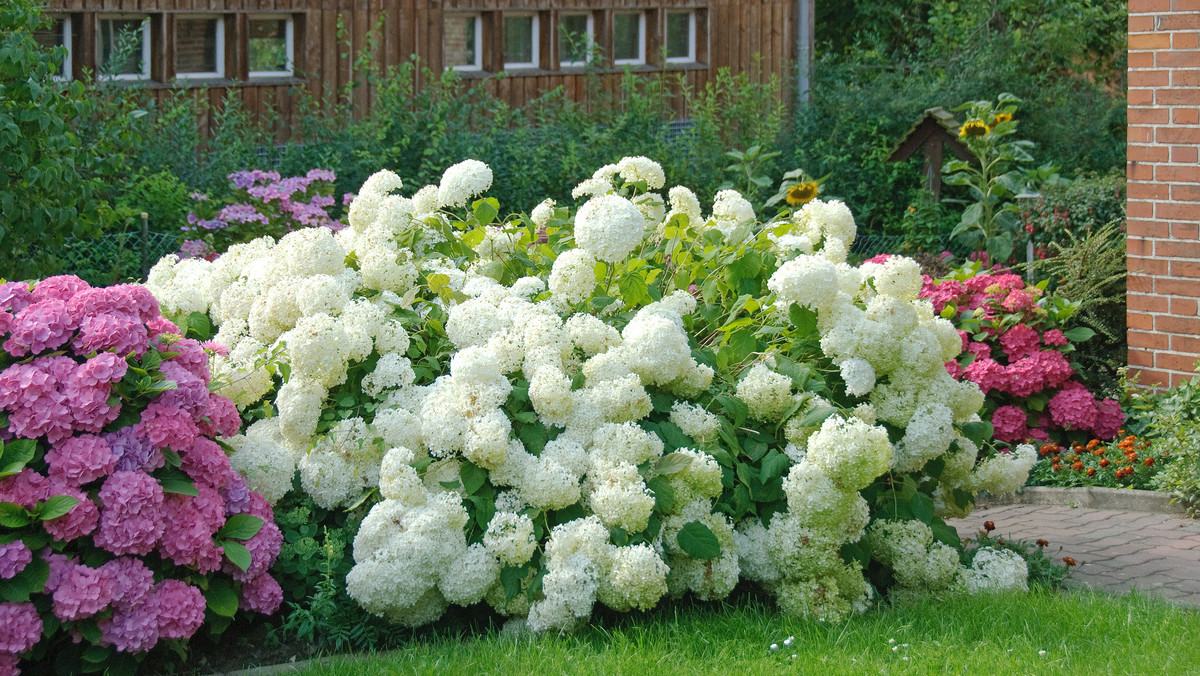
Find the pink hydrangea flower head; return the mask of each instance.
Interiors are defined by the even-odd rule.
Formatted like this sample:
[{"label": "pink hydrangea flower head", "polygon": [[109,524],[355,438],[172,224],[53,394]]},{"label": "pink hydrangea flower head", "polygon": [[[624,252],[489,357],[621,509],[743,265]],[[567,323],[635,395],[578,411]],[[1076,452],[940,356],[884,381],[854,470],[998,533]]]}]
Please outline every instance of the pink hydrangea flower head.
[{"label": "pink hydrangea flower head", "polygon": [[66,495],[74,498],[79,501],[66,514],[50,520],[43,521],[43,528],[56,540],[62,542],[69,542],[94,532],[97,528],[100,519],[99,510],[94,502],[83,491],[71,486],[53,485],[51,493],[57,495]]},{"label": "pink hydrangea flower head", "polygon": [[1065,346],[1068,342],[1062,331],[1058,329],[1051,329],[1046,331],[1042,335],[1042,340],[1045,346]]},{"label": "pink hydrangea flower head", "polygon": [[241,418],[235,403],[226,397],[211,392],[202,413],[202,417],[198,422],[198,426],[201,432],[207,436],[231,437],[237,434],[241,425]]},{"label": "pink hydrangea flower head", "polygon": [[964,371],[958,362],[953,360],[944,363],[944,367],[949,375],[957,380],[963,379],[964,375]]},{"label": "pink hydrangea flower head", "polygon": [[985,394],[993,390],[1004,392],[1008,389],[1009,380],[1005,372],[1006,368],[989,358],[978,358],[964,369],[964,377],[976,383]]},{"label": "pink hydrangea flower head", "polygon": [[241,570],[228,561],[224,563],[223,570],[236,580],[244,582],[264,574],[274,563],[279,553],[284,538],[279,528],[272,521],[264,521],[263,526],[257,534],[243,543],[251,553],[251,563],[245,572]]},{"label": "pink hydrangea flower head", "polygon": [[1072,430],[1091,430],[1095,424],[1099,413],[1094,396],[1082,385],[1072,380],[1050,399],[1048,407],[1050,412],[1051,418],[1055,425]]},{"label": "pink hydrangea flower head", "polygon": [[64,554],[54,552],[50,547],[46,547],[40,552],[41,558],[48,564],[49,573],[44,592],[52,593],[58,589],[62,582],[78,563],[74,558]]},{"label": "pink hydrangea flower head", "polygon": [[39,302],[49,299],[59,300],[65,302],[78,293],[91,288],[88,283],[74,275],[60,275],[46,278],[37,283],[32,290],[32,302]]},{"label": "pink hydrangea flower head", "polygon": [[277,581],[269,575],[264,573],[244,583],[241,592],[241,607],[266,615],[270,615],[276,612],[282,603],[283,595],[281,587]]},{"label": "pink hydrangea flower head", "polygon": [[162,638],[190,638],[201,625],[204,618],[206,603],[201,590],[180,580],[167,579],[159,583],[155,592],[159,606],[159,633]]},{"label": "pink hydrangea flower head", "polygon": [[999,340],[1010,361],[1022,358],[1038,351],[1040,344],[1038,333],[1027,325],[1023,323],[1018,323],[999,336]]},{"label": "pink hydrangea flower head", "polygon": [[125,359],[112,352],[102,352],[86,362],[74,372],[74,378],[78,380],[81,386],[90,386],[115,383],[120,381],[128,371],[128,364]]},{"label": "pink hydrangea flower head", "polygon": [[176,364],[185,368],[198,379],[202,380],[206,384],[210,381],[211,377],[209,366],[209,357],[201,343],[193,339],[186,338],[177,341],[170,346],[170,351],[179,353],[169,359],[170,363]]},{"label": "pink hydrangea flower head", "polygon": [[182,460],[182,469],[194,480],[198,483],[203,483],[211,487],[220,487],[226,483],[226,477],[232,470],[229,458],[217,443],[207,437],[198,437],[190,446],[180,452],[180,456]]},{"label": "pink hydrangea flower head", "polygon": [[118,355],[125,356],[132,352],[140,356],[146,352],[149,337],[145,324],[135,316],[115,313],[108,313],[85,317],[80,324],[78,334],[71,346],[79,356],[101,351],[112,351]]},{"label": "pink hydrangea flower head", "polygon": [[1001,302],[1002,307],[1007,311],[1011,313],[1015,313],[1026,310],[1034,305],[1035,300],[1034,296],[1023,289],[1014,289],[1008,293]]},{"label": "pink hydrangea flower head", "polygon": [[38,643],[43,631],[43,622],[34,604],[29,602],[5,602],[0,604],[0,652],[18,655],[28,650]]},{"label": "pink hydrangea flower head", "polygon": [[115,608],[131,608],[141,604],[150,598],[154,585],[154,574],[141,559],[128,556],[123,556],[107,562],[99,568],[113,579],[113,597],[112,602]]},{"label": "pink hydrangea flower head", "polygon": [[137,433],[150,441],[156,449],[169,448],[176,450],[190,447],[201,433],[188,412],[162,404],[157,400],[151,402],[143,412],[141,420],[137,426]]},{"label": "pink hydrangea flower head", "polygon": [[105,434],[104,438],[109,444],[117,458],[116,470],[129,471],[141,470],[151,472],[165,465],[165,459],[161,451],[153,447],[149,440],[138,434],[136,426],[128,426],[111,433]]},{"label": "pink hydrangea flower head", "polygon": [[1042,373],[1042,377],[1046,388],[1052,388],[1059,387],[1066,383],[1076,373],[1063,353],[1053,350],[1042,350],[1030,356]]},{"label": "pink hydrangea flower head", "polygon": [[1096,421],[1093,427],[1093,435],[1102,440],[1109,440],[1115,438],[1126,420],[1126,416],[1118,402],[1110,398],[1106,398],[1097,404],[1097,414]]},{"label": "pink hydrangea flower head", "polygon": [[1027,421],[1027,414],[1017,406],[1007,405],[999,407],[993,414],[991,421],[994,427],[994,435],[997,440],[1012,443],[1022,442],[1028,434]]},{"label": "pink hydrangea flower head", "polygon": [[108,607],[113,598],[115,585],[110,575],[103,571],[84,565],[77,565],[72,568],[52,595],[53,600],[52,609],[56,617],[64,621],[75,620],[93,616]]},{"label": "pink hydrangea flower head", "polygon": [[33,295],[30,290],[29,285],[23,282],[5,282],[0,284],[0,309],[14,314],[20,311],[33,302]]},{"label": "pink hydrangea flower head", "polygon": [[224,504],[217,490],[204,483],[197,483],[196,487],[199,495],[195,497],[175,494],[168,495],[164,503],[163,514],[166,525],[158,544],[163,556],[178,565],[194,565],[201,572],[213,572],[221,567],[224,552],[213,543],[213,535],[225,522]]},{"label": "pink hydrangea flower head", "polygon": [[159,336],[167,334],[174,335],[181,335],[182,333],[179,327],[164,317],[159,316],[147,322],[147,328],[151,336],[155,338]]},{"label": "pink hydrangea flower head", "polygon": [[162,406],[181,409],[186,411],[194,417],[199,417],[201,412],[208,401],[209,394],[206,382],[196,376],[184,366],[172,361],[165,361],[158,367],[165,379],[175,382],[176,388],[161,393],[156,400]]},{"label": "pink hydrangea flower head", "polygon": [[1032,395],[1045,388],[1044,374],[1040,366],[1039,358],[1024,357],[1010,364],[1005,370],[1008,380],[1007,391],[1015,396],[1024,398]]},{"label": "pink hydrangea flower head", "polygon": [[0,579],[11,579],[23,570],[33,559],[32,551],[27,547],[23,541],[19,539],[0,546]]},{"label": "pink hydrangea flower head", "polygon": [[48,479],[34,470],[27,467],[17,474],[0,479],[0,501],[15,503],[31,510],[39,501],[43,501],[51,496],[52,484]]},{"label": "pink hydrangea flower head", "polygon": [[982,358],[991,358],[992,353],[991,346],[986,343],[979,341],[970,341],[965,347],[965,351],[976,356],[977,359]]},{"label": "pink hydrangea flower head", "polygon": [[164,495],[161,485],[152,477],[141,471],[115,471],[103,484],[98,495],[103,507],[100,518],[99,529],[94,539],[96,545],[116,554],[135,554],[144,555],[150,553],[166,527],[163,511]]},{"label": "pink hydrangea flower head", "polygon": [[14,654],[0,651],[0,676],[19,676],[20,672],[19,666],[20,662],[19,657]]},{"label": "pink hydrangea flower head", "polygon": [[11,335],[3,344],[4,349],[16,358],[56,349],[67,343],[75,331],[76,327],[63,301],[51,299],[30,305],[14,315],[11,328]]},{"label": "pink hydrangea flower head", "polygon": [[144,286],[132,284],[123,284],[108,287],[88,289],[77,294],[68,301],[68,306],[74,316],[81,320],[86,317],[104,314],[120,314],[127,315],[143,323],[149,322],[160,315],[158,300]]},{"label": "pink hydrangea flower head", "polygon": [[106,441],[101,437],[89,434],[72,437],[61,443],[52,447],[44,456],[49,468],[49,476],[58,484],[75,487],[79,487],[112,472],[117,465],[117,458]]},{"label": "pink hydrangea flower head", "polygon": [[225,504],[226,516],[246,512],[250,506],[250,496],[251,492],[243,476],[235,471],[230,471],[225,478],[225,484],[219,488],[219,492]]},{"label": "pink hydrangea flower head", "polygon": [[160,636],[159,632],[160,602],[157,595],[148,595],[142,603],[127,607],[117,607],[111,616],[103,619],[98,623],[101,631],[101,644],[110,645],[120,652],[131,653],[139,653],[148,651],[156,644]]}]

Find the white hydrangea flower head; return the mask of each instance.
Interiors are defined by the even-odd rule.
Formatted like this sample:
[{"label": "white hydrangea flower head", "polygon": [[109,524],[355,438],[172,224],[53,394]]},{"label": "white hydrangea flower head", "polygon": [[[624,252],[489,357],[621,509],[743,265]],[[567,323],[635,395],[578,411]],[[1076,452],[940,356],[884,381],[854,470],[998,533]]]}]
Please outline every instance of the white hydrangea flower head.
[{"label": "white hydrangea flower head", "polygon": [[612,348],[620,345],[622,341],[620,333],[613,327],[593,315],[580,313],[573,315],[566,320],[564,327],[569,334],[573,345],[584,352],[586,356],[591,357],[606,352]]},{"label": "white hydrangea flower head", "polygon": [[683,504],[689,503],[697,499],[710,499],[718,497],[722,490],[722,478],[723,474],[720,464],[711,456],[704,452],[688,448],[680,448],[673,452],[676,457],[689,459],[688,465],[682,470],[667,476],[675,494],[675,500]]},{"label": "white hydrangea flower head", "polygon": [[240,435],[224,440],[236,451],[230,457],[230,463],[233,469],[244,477],[250,489],[263,495],[269,503],[275,504],[291,489],[295,463],[290,452],[277,440],[259,435],[252,437]]},{"label": "white hydrangea flower head", "polygon": [[375,237],[383,236],[390,237],[410,231],[414,227],[413,214],[413,201],[409,198],[397,195],[389,195],[383,198],[376,213],[376,219],[363,234]]},{"label": "white hydrangea flower head", "polygon": [[324,401],[327,395],[327,389],[318,381],[299,378],[294,375],[278,391],[275,402],[279,415],[280,432],[290,446],[306,448],[314,435]]},{"label": "white hydrangea flower head", "polygon": [[672,406],[670,420],[680,428],[682,432],[700,444],[710,444],[716,441],[720,426],[718,417],[697,405],[677,400]]},{"label": "white hydrangea flower head", "polygon": [[488,469],[498,466],[503,462],[507,452],[509,437],[512,432],[511,424],[507,416],[498,409],[494,409],[472,419],[466,435],[463,453],[464,457],[479,466]]},{"label": "white hydrangea flower head", "polygon": [[803,461],[792,467],[782,484],[788,501],[788,518],[807,528],[828,534],[843,541],[853,541],[860,537],[869,520],[869,505],[855,490],[838,487],[811,459],[811,455]]},{"label": "white hydrangea flower head", "polygon": [[773,273],[768,282],[768,288],[776,293],[785,311],[789,304],[794,303],[821,313],[831,308],[836,300],[839,292],[837,267],[832,263],[820,257],[801,255],[785,263]]},{"label": "white hydrangea flower head", "polygon": [[683,186],[674,186],[668,193],[668,201],[671,208],[670,212],[664,216],[664,222],[677,215],[687,216],[687,226],[693,228],[699,228],[704,222],[699,200],[693,191]]},{"label": "white hydrangea flower head", "polygon": [[616,173],[625,181],[631,183],[639,181],[645,181],[648,190],[660,190],[665,184],[665,175],[661,165],[643,156],[623,157],[616,165]]},{"label": "white hydrangea flower head", "polygon": [[581,496],[580,476],[555,460],[538,458],[527,464],[518,486],[522,500],[534,508],[545,510],[555,510],[564,508],[579,501]]},{"label": "white hydrangea flower head", "polygon": [[727,597],[737,583],[740,572],[732,525],[727,516],[712,513],[710,500],[698,498],[664,520],[662,540],[666,543],[676,543],[681,528],[692,521],[700,521],[716,536],[721,552],[720,557],[703,561],[695,559],[680,550],[674,551],[667,560],[669,571],[667,581],[669,594],[674,598],[690,591],[706,601]]},{"label": "white hydrangea flower head", "polygon": [[841,240],[847,250],[856,237],[856,225],[852,213],[844,203],[838,200],[823,201],[816,199],[805,204],[802,210],[807,209],[811,210],[811,220],[819,225],[825,239],[836,239]]},{"label": "white hydrangea flower head", "polygon": [[876,384],[876,374],[874,368],[868,361],[858,358],[849,358],[841,361],[839,365],[840,374],[846,386],[847,393],[853,396],[863,396],[869,394]]},{"label": "white hydrangea flower head", "polygon": [[592,435],[590,451],[593,462],[598,462],[603,466],[613,466],[624,463],[636,466],[661,455],[664,449],[663,441],[655,434],[646,431],[632,422],[622,424],[610,423],[600,426]]},{"label": "white hydrangea flower head", "polygon": [[473,159],[468,159],[452,166],[445,170],[438,188],[437,202],[439,207],[447,207],[456,208],[464,206],[470,198],[483,193],[491,187],[493,179],[493,172],[487,164]]},{"label": "white hydrangea flower head", "polygon": [[905,429],[905,435],[896,446],[894,464],[898,471],[906,472],[917,470],[929,460],[946,452],[956,435],[952,410],[943,404],[926,404],[917,408]]},{"label": "white hydrangea flower head", "polygon": [[579,248],[565,251],[554,261],[548,281],[548,286],[553,297],[559,298],[569,304],[574,305],[588,299],[596,285],[595,267],[596,259],[587,249]]},{"label": "white hydrangea flower head", "polygon": [[755,419],[766,422],[778,422],[796,401],[792,393],[792,379],[788,376],[773,371],[763,363],[760,362],[751,367],[737,385],[736,396],[748,405],[750,416]]},{"label": "white hydrangea flower head", "polygon": [[673,320],[642,310],[632,319],[622,332],[622,344],[619,350],[620,356],[628,368],[639,376],[645,384],[652,386],[663,386],[680,377],[691,362],[691,351],[686,334],[677,323],[678,319]]},{"label": "white hydrangea flower head", "polygon": [[292,376],[317,382],[326,387],[332,387],[345,381],[349,358],[349,338],[339,322],[328,315],[322,314],[299,318],[294,328],[282,335],[279,340],[286,345]]},{"label": "white hydrangea flower head", "polygon": [[577,245],[591,252],[597,259],[610,263],[622,262],[641,242],[644,234],[644,216],[633,203],[618,195],[608,194],[592,198],[577,211],[574,231]]},{"label": "white hydrangea flower head", "polygon": [[979,462],[973,473],[973,488],[977,491],[986,491],[991,495],[1000,495],[1012,493],[1026,483],[1029,472],[1037,459],[1037,453],[1031,444],[1020,444],[1011,453],[1000,452]]},{"label": "white hydrangea flower head", "polygon": [[547,442],[539,457],[546,462],[555,462],[574,475],[583,476],[587,471],[590,465],[588,453],[582,444],[565,436],[560,436],[555,439]]},{"label": "white hydrangea flower head", "polygon": [[511,294],[527,300],[547,289],[546,283],[537,277],[527,276],[518,279],[514,282],[511,288]]},{"label": "white hydrangea flower head", "polygon": [[1028,565],[1020,555],[1010,550],[985,547],[976,552],[970,569],[966,571],[964,580],[967,591],[973,594],[983,592],[1017,590],[1028,590]]},{"label": "white hydrangea flower head", "polygon": [[596,406],[607,421],[619,423],[637,421],[647,416],[652,410],[652,402],[648,393],[636,374],[623,377],[605,380],[594,384],[590,384],[581,392],[592,405]]},{"label": "white hydrangea flower head", "polygon": [[537,228],[545,228],[547,224],[553,217],[556,204],[555,200],[551,199],[546,199],[535,207],[530,214],[530,219]]},{"label": "white hydrangea flower head", "polygon": [[489,523],[483,538],[483,544],[487,551],[504,565],[517,566],[523,565],[531,559],[538,543],[534,536],[533,523],[527,515],[501,511],[497,511]]},{"label": "white hydrangea flower head", "polygon": [[856,418],[847,419],[835,414],[824,421],[819,431],[807,439],[807,457],[844,490],[858,491],[867,487],[879,476],[885,473],[891,466],[893,451],[885,428],[869,424]]},{"label": "white hydrangea flower head", "polygon": [[635,465],[622,463],[597,472],[589,472],[589,484],[588,505],[594,514],[600,517],[606,526],[622,528],[631,533],[642,531],[646,528],[656,500],[647,489]]},{"label": "white hydrangea flower head", "polygon": [[281,263],[286,264],[286,274],[295,277],[306,277],[316,274],[338,275],[345,268],[344,264],[346,253],[335,239],[333,232],[327,228],[313,227],[293,231],[281,237],[272,255]]},{"label": "white hydrangea flower head", "polygon": [[591,614],[599,584],[599,576],[596,565],[584,556],[578,554],[553,566],[547,566],[548,573],[543,577],[543,589],[544,599],[531,605],[528,617],[529,628],[535,632],[555,631],[566,632],[575,628],[580,620]]},{"label": "white hydrangea flower head", "polygon": [[324,274],[318,274],[300,280],[295,292],[298,309],[302,315],[307,316],[318,314],[336,315],[349,303],[352,291],[346,288],[340,278]]},{"label": "white hydrangea flower head", "polygon": [[737,549],[740,571],[744,577],[770,588],[780,580],[782,573],[769,551],[769,543],[770,537],[767,530],[757,517],[749,517],[739,523],[734,533],[734,539]]},{"label": "white hydrangea flower head", "polygon": [[665,204],[661,196],[657,193],[650,192],[635,196],[631,201],[639,210],[643,215],[645,219],[647,229],[651,231],[657,231],[658,226],[662,223],[666,213],[666,209]]},{"label": "white hydrangea flower head", "polygon": [[453,559],[441,573],[438,580],[438,589],[449,603],[463,606],[467,606],[480,602],[491,587],[498,583],[501,567],[496,558],[490,554],[483,544],[477,543],[471,545],[459,556]]},{"label": "white hydrangea flower head", "polygon": [[380,494],[387,500],[410,507],[414,507],[425,503],[429,496],[413,464],[415,453],[406,447],[394,447],[385,454],[381,463],[379,484]]},{"label": "white hydrangea flower head", "polygon": [[714,199],[712,218],[712,226],[718,229],[728,238],[738,227],[755,221],[755,215],[753,207],[737,190],[719,190]]},{"label": "white hydrangea flower head", "polygon": [[709,365],[697,363],[694,359],[678,378],[667,386],[668,390],[679,397],[687,399],[693,399],[709,389],[716,372]]},{"label": "white hydrangea flower head", "polygon": [[382,170],[369,177],[364,183],[350,205],[347,218],[351,231],[365,232],[375,221],[380,207],[385,197],[390,193],[401,188],[403,183],[400,177],[392,171]]},{"label": "white hydrangea flower head", "polygon": [[615,548],[612,554],[610,567],[607,576],[603,578],[597,592],[597,599],[609,607],[620,612],[627,612],[634,609],[649,610],[667,593],[667,565],[653,548],[644,543],[631,546]]},{"label": "white hydrangea flower head", "polygon": [[826,238],[818,254],[821,257],[836,265],[846,264],[849,252],[849,247],[843,240],[835,238]]},{"label": "white hydrangea flower head", "polygon": [[345,307],[338,320],[347,338],[346,348],[349,361],[364,361],[370,354],[374,344],[374,338],[379,332],[384,322],[385,309],[363,298],[358,298]]}]

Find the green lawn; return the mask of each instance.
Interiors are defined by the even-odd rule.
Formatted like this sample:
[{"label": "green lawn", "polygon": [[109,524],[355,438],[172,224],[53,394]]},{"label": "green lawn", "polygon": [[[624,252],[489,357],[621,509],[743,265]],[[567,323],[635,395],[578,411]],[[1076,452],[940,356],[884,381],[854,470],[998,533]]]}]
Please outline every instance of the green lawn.
[{"label": "green lawn", "polygon": [[606,619],[575,635],[565,637],[491,634],[464,639],[427,639],[392,653],[331,658],[302,673],[331,675],[396,673],[441,674],[655,674],[812,673],[816,674],[917,673],[1018,674],[1033,673],[1107,674],[1200,673],[1200,612],[1140,596],[1120,597],[1084,592],[1035,592],[962,598],[879,609],[837,625],[787,617],[760,603],[718,606],[698,604],[677,605],[637,616]]}]

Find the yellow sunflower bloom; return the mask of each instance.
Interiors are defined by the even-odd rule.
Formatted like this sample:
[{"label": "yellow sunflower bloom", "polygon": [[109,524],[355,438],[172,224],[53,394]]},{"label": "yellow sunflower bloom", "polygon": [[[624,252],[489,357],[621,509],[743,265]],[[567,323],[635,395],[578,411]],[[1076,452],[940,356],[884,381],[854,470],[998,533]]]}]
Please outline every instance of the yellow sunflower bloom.
[{"label": "yellow sunflower bloom", "polygon": [[809,181],[792,185],[788,189],[785,199],[788,205],[801,205],[810,201],[816,197],[819,191],[818,184],[813,181]]},{"label": "yellow sunflower bloom", "polygon": [[987,125],[984,121],[977,119],[973,119],[964,123],[959,133],[959,137],[979,137],[988,133],[989,129]]},{"label": "yellow sunflower bloom", "polygon": [[995,124],[997,125],[1006,122],[1012,121],[1013,117],[1013,113],[1002,112],[995,115]]}]

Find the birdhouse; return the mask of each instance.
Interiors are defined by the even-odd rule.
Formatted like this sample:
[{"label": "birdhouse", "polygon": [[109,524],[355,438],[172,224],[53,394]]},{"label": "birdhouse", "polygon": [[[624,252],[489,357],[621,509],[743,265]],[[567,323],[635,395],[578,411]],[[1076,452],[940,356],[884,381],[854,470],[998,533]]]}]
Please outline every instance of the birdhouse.
[{"label": "birdhouse", "polygon": [[926,188],[933,194],[935,201],[940,201],[940,192],[942,184],[942,169],[946,149],[963,161],[974,161],[973,157],[964,144],[958,139],[959,123],[950,112],[941,107],[934,107],[926,110],[909,130],[886,160],[896,162],[908,160],[919,150],[923,151],[926,160],[924,170],[926,181]]}]

